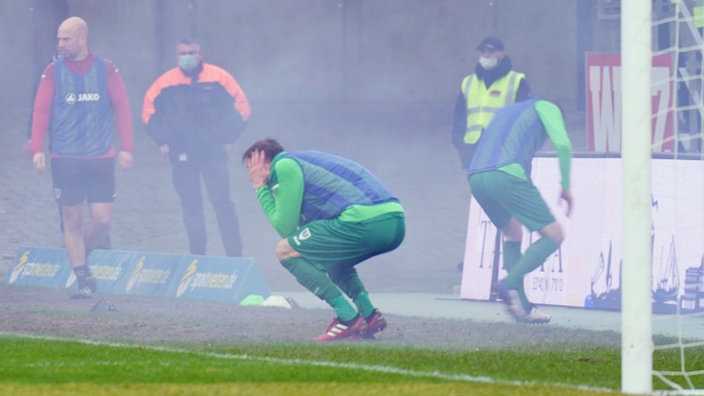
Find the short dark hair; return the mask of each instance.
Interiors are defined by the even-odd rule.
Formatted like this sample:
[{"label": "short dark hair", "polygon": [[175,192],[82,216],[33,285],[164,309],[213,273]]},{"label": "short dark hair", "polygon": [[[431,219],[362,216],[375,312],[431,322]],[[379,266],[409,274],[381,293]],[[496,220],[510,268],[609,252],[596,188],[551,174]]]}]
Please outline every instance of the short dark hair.
[{"label": "short dark hair", "polygon": [[192,38],[181,38],[178,42],[177,44],[182,45],[195,45],[200,46],[200,44],[196,39]]},{"label": "short dark hair", "polygon": [[242,157],[242,162],[245,163],[252,155],[256,151],[261,151],[265,153],[265,159],[270,161],[278,154],[284,150],[283,146],[279,142],[273,138],[265,138],[267,139],[258,140],[247,149],[244,153]]}]

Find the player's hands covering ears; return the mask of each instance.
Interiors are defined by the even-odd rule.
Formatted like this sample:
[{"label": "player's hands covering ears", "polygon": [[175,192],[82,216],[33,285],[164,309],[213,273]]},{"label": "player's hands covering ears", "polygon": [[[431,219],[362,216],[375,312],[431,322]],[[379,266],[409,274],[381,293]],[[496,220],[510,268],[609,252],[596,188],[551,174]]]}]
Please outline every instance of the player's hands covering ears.
[{"label": "player's hands covering ears", "polygon": [[250,180],[255,190],[262,186],[267,185],[269,177],[271,163],[266,158],[265,151],[254,150],[249,158],[247,159],[246,164],[249,171]]}]

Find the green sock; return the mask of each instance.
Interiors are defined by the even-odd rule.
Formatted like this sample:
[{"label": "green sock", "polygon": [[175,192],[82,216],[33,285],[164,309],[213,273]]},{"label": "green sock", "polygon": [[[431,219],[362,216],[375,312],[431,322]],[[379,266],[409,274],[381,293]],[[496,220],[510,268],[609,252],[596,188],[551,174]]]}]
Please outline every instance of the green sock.
[{"label": "green sock", "polygon": [[328,276],[324,270],[302,257],[282,259],[281,263],[296,279],[300,284],[321,299],[327,302],[335,311],[339,320],[349,320],[356,316],[357,312],[350,302],[345,299],[341,292]]},{"label": "green sock", "polygon": [[365,291],[358,294],[353,300],[360,314],[365,318],[369,317],[373,312],[375,308],[372,303],[366,291]]},{"label": "green sock", "polygon": [[[503,261],[504,269],[509,273],[510,273],[522,256],[521,251],[521,241],[504,241],[503,246]],[[523,308],[527,310],[532,306],[528,299],[524,289],[524,282],[520,281],[520,287],[517,289]]]},{"label": "green sock", "polygon": [[531,272],[544,263],[549,256],[558,249],[560,244],[552,238],[547,237],[543,237],[530,245],[524,254],[514,265],[505,280],[507,286],[512,289],[519,289],[523,284],[523,277],[527,274]]},{"label": "green sock", "polygon": [[343,322],[348,321],[352,319],[357,316],[358,312],[352,305],[343,295],[340,295],[327,302],[335,311],[338,319]]},{"label": "green sock", "polygon": [[504,268],[507,272],[511,272],[511,270],[522,256],[520,248],[521,248],[521,241],[504,241],[503,246],[503,264]]},{"label": "green sock", "polygon": [[346,265],[344,266],[333,267],[328,269],[328,273],[331,279],[336,286],[353,301],[359,312],[362,316],[366,317],[372,314],[374,307],[370,300],[363,284],[360,279],[356,270],[353,266]]}]

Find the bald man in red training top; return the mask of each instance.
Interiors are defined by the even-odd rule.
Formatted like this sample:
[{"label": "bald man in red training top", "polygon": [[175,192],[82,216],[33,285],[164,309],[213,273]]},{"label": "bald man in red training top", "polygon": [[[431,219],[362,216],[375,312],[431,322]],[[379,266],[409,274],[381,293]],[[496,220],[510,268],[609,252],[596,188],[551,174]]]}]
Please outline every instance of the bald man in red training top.
[{"label": "bald man in red training top", "polygon": [[[87,44],[88,28],[83,18],[71,17],[62,22],[57,31],[57,47],[58,59],[46,67],[39,84],[34,105],[30,147],[34,166],[39,171],[46,171],[45,141],[48,135],[52,180],[55,198],[60,206],[64,224],[64,247],[78,282],[78,292],[71,298],[90,298],[96,291],[96,283],[87,264],[87,253],[106,237],[110,226],[115,195],[115,163],[121,169],[131,168],[133,147],[131,116],[125,86],[113,62],[92,53]],[[119,133],[120,147],[117,151],[112,143],[115,124]],[[90,217],[84,227],[84,202],[88,203]]]}]

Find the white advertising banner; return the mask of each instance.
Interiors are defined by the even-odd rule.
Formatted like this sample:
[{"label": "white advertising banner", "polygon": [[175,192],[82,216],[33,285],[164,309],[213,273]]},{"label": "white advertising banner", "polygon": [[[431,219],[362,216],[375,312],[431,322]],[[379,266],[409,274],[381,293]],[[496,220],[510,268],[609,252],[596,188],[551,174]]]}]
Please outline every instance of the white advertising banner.
[{"label": "white advertising banner", "polygon": [[[559,250],[549,257],[543,265],[525,277],[525,290],[530,300],[537,304],[610,309],[620,309],[620,279],[622,235],[621,158],[574,158],[572,166],[572,190],[575,197],[575,205],[571,219],[564,216],[564,207],[559,206],[560,178],[557,158],[536,158],[533,162],[533,180],[566,232],[566,239]],[[652,246],[643,248],[652,248],[652,263],[642,263],[652,267],[654,311],[659,312],[672,312],[683,297],[697,299],[686,307],[693,309],[704,308],[704,290],[694,282],[700,282],[704,256],[704,161],[684,160],[654,159],[652,163]],[[473,199],[470,208],[460,298],[476,300],[492,300],[492,273],[496,270],[497,276],[494,280],[503,278],[505,273],[501,267],[501,251],[495,253],[496,228]],[[540,235],[524,230],[523,250]]]}]

